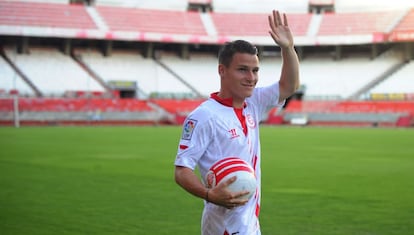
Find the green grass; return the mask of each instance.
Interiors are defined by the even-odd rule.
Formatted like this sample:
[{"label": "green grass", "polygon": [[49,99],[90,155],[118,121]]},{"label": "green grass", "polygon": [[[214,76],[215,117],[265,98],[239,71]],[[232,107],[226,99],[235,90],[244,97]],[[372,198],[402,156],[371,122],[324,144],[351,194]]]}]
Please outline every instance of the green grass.
[{"label": "green grass", "polygon": [[[41,235],[54,234],[199,234],[202,201],[189,195],[176,185],[173,178],[173,163],[180,134],[180,127],[25,127],[17,129],[0,127],[0,235],[37,234]],[[414,130],[405,129],[303,128],[285,128],[263,126],[262,131],[262,174],[263,186],[261,220],[262,234],[305,235],[404,235],[414,234]]]}]

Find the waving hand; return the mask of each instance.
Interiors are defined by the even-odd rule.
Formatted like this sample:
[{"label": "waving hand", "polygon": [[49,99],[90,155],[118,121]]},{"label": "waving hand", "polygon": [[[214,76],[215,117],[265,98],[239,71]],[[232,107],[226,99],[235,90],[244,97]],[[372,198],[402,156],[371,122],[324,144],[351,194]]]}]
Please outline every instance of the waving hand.
[{"label": "waving hand", "polygon": [[273,10],[271,15],[268,16],[268,19],[270,28],[269,32],[274,41],[281,47],[284,48],[293,47],[294,44],[293,40],[293,36],[288,25],[288,21],[286,15],[287,14],[283,14],[283,22],[279,11],[275,10]]}]

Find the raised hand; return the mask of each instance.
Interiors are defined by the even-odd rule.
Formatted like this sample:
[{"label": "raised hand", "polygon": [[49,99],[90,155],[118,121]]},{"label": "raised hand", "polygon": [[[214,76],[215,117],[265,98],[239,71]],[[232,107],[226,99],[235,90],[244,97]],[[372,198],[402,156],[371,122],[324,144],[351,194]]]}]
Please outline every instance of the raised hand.
[{"label": "raised hand", "polygon": [[283,14],[283,21],[282,23],[282,18],[278,10],[273,10],[271,15],[268,16],[268,19],[270,28],[269,32],[274,41],[281,47],[284,48],[293,47],[294,43],[293,36],[288,25],[288,21],[286,15],[287,14]]}]

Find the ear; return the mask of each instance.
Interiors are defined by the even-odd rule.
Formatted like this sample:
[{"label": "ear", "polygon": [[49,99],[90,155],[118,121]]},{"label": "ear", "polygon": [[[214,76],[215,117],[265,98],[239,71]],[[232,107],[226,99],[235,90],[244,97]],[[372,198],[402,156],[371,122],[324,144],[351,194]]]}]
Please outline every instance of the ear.
[{"label": "ear", "polygon": [[219,64],[218,67],[218,72],[221,78],[224,74],[225,72],[225,66],[223,64]]}]

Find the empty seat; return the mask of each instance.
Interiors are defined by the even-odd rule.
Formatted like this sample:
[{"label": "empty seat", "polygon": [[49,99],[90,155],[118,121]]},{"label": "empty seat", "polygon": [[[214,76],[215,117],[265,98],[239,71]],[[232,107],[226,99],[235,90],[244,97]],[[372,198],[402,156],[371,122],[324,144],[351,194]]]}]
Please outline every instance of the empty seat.
[{"label": "empty seat", "polygon": [[99,13],[104,19],[111,31],[127,31],[147,33],[163,33],[178,34],[201,35],[207,35],[206,31],[201,20],[199,12],[189,12],[169,10],[157,10],[151,9],[129,8],[100,6],[95,7]]},{"label": "empty seat", "polygon": [[71,56],[67,56],[56,50],[49,48],[30,48],[30,54],[18,54],[13,50],[9,48],[6,48],[6,53],[10,59],[14,62],[41,92],[46,95],[62,95],[67,91],[77,91],[104,91],[104,88],[77,64],[72,60]]},{"label": "empty seat", "polygon": [[62,28],[85,29],[96,29],[97,27],[83,5],[58,4],[41,2],[30,2],[8,1],[0,1],[0,25],[23,26],[57,27]]},{"label": "empty seat", "polygon": [[319,29],[318,35],[359,35],[363,34],[384,33],[388,33],[398,20],[404,15],[404,11],[392,11],[370,12],[360,12],[338,13],[328,13],[324,14]]},{"label": "empty seat", "polygon": [[[212,12],[211,16],[217,31],[218,35],[223,36],[239,36],[243,37],[248,36],[264,36],[269,37],[268,31],[269,31],[268,19],[267,17],[270,12],[266,13],[230,13]],[[306,35],[311,19],[312,15],[308,14],[293,14],[288,14],[288,20],[292,31],[295,36],[302,36]]]}]

